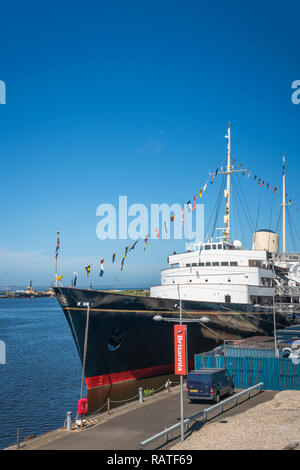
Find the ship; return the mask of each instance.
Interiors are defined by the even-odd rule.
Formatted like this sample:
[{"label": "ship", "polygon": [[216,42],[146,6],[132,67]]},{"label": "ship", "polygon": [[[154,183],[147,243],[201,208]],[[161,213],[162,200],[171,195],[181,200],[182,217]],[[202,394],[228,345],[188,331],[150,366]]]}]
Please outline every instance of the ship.
[{"label": "ship", "polygon": [[[181,318],[187,329],[188,366],[193,367],[194,354],[211,350],[227,341],[237,340],[254,336],[272,336],[275,329],[288,327],[295,320],[284,312],[274,315],[275,286],[300,286],[300,257],[298,253],[287,254],[284,235],[282,254],[279,250],[279,235],[267,228],[256,231],[253,236],[251,249],[244,249],[239,240],[230,241],[231,174],[240,170],[231,163],[230,123],[228,127],[227,164],[221,171],[226,176],[227,186],[225,191],[226,209],[221,236],[196,243],[181,253],[173,253],[168,258],[168,268],[161,270],[161,285],[150,287],[150,295],[130,295],[124,293],[62,286],[55,283],[54,291],[66,318],[82,363],[87,389],[90,390],[139,379],[174,373],[174,340],[173,325]],[[287,298],[283,292],[280,303],[299,303],[299,296]],[[284,179],[283,200],[283,209],[285,212],[285,183]]]},{"label": "ship", "polygon": [[33,288],[31,280],[29,285],[26,289],[22,290],[17,290],[8,292],[7,291],[5,295],[0,296],[2,298],[13,298],[11,299],[20,298],[26,298],[33,299],[31,298],[50,297],[54,297],[55,295],[54,291],[51,287],[46,291],[37,291]]}]

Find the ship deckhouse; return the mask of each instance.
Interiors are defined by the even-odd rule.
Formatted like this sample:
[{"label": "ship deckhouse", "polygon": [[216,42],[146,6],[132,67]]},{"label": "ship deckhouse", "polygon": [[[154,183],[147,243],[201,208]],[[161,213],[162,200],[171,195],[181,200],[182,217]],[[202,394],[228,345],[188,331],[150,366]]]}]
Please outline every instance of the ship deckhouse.
[{"label": "ship deckhouse", "polygon": [[273,300],[273,281],[275,275],[268,250],[247,250],[241,249],[241,244],[237,241],[232,244],[223,241],[195,244],[194,250],[169,256],[168,260],[170,268],[161,271],[161,286],[151,287],[151,296],[165,298],[178,298],[180,293],[181,298],[198,301],[208,302],[271,305]]}]

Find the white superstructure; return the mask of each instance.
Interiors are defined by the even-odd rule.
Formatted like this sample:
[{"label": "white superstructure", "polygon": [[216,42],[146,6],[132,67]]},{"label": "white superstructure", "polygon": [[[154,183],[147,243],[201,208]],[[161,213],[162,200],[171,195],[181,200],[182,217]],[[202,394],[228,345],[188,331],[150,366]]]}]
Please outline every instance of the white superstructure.
[{"label": "white superstructure", "polygon": [[150,288],[150,295],[153,297],[179,299],[179,290],[181,299],[208,302],[271,305],[273,301],[273,281],[276,276],[267,251],[263,250],[243,250],[240,243],[231,244],[223,241],[196,244],[193,251],[171,255],[168,260],[170,268],[161,271],[161,285]]}]

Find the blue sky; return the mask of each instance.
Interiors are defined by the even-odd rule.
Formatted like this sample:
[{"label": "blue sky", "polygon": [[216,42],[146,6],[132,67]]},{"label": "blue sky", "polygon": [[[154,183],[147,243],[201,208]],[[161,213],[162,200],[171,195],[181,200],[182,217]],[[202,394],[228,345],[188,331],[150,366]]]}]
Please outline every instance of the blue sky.
[{"label": "blue sky", "polygon": [[[124,270],[120,273],[120,262],[127,242],[123,240],[100,241],[96,236],[96,207],[103,202],[117,205],[119,195],[128,195],[128,203],[187,203],[206,181],[209,169],[213,171],[226,157],[226,132],[229,119],[232,126],[232,157],[246,165],[259,177],[281,188],[282,151],[286,152],[287,192],[294,202],[300,207],[299,172],[299,140],[300,106],[291,102],[291,83],[299,78],[299,4],[295,2],[238,2],[166,1],[58,1],[46,2],[12,0],[1,4],[1,26],[0,79],[5,81],[7,89],[6,105],[0,105],[0,135],[2,215],[0,246],[0,284],[26,284],[31,278],[35,284],[50,284],[53,280],[56,228],[62,229],[59,270],[69,284],[74,269],[79,271],[79,285],[88,285],[83,266],[93,263],[91,278],[93,285],[104,286],[151,285],[159,282],[159,270],[165,266],[169,252],[184,250],[184,241],[151,240],[145,253],[139,247],[127,257]],[[280,197],[259,189],[252,179],[239,178],[247,199],[254,226],[276,228],[280,206]],[[251,247],[251,231],[241,210],[239,219],[233,199],[233,235]],[[205,217],[207,222],[219,192],[221,178],[208,188],[202,201],[205,205]],[[288,234],[288,250],[299,249],[300,214],[290,206],[290,216],[296,229],[293,240]],[[99,279],[99,261],[105,258],[105,275]],[[117,252],[116,265],[111,264],[111,252]]]}]

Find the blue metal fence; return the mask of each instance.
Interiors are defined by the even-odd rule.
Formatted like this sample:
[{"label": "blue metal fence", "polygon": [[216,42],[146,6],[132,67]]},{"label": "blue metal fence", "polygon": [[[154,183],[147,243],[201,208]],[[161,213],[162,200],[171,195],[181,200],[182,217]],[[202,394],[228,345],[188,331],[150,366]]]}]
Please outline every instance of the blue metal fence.
[{"label": "blue metal fence", "polygon": [[250,357],[275,357],[275,353],[274,349],[267,349],[239,348],[235,348],[230,346],[226,346],[226,348],[222,347],[223,352],[224,351],[225,356],[236,357],[245,357],[243,356]]},{"label": "blue metal fence", "polygon": [[204,368],[226,368],[230,374],[234,376],[234,383],[236,388],[248,388],[260,382],[264,382],[264,390],[300,390],[300,364],[294,364],[290,359],[271,357],[257,357],[254,355],[241,355],[239,356],[213,356],[195,355],[195,371]]}]

